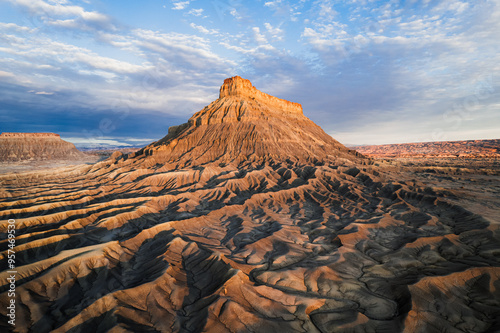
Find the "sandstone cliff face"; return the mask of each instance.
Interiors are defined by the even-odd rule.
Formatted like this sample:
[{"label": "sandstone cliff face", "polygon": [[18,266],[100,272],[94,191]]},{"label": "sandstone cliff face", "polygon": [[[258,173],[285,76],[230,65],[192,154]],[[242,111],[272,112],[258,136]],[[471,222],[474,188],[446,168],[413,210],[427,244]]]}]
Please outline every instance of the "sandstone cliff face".
[{"label": "sandstone cliff face", "polygon": [[32,161],[49,160],[84,158],[86,155],[78,150],[73,144],[62,140],[58,134],[50,133],[2,133],[0,136],[0,162],[9,162]]},{"label": "sandstone cliff face", "polygon": [[[249,84],[236,78],[224,84],[222,97],[192,117],[188,123],[171,129],[167,137],[135,154],[114,154],[111,158],[91,166],[74,167],[64,171],[0,176],[0,220],[16,219],[17,320],[15,329],[20,332],[284,332],[495,332],[500,328],[500,221],[489,221],[445,200],[443,195],[412,180],[407,180],[356,155],[328,136],[302,114],[284,112],[276,101],[268,103],[249,93]],[[9,287],[7,280],[7,224],[0,224],[0,321],[0,332],[9,329],[6,319]],[[246,87],[242,96],[240,86]]]},{"label": "sandstone cliff face", "polygon": [[220,89],[219,98],[220,99],[228,97],[235,97],[238,99],[249,99],[256,100],[261,103],[266,104],[272,109],[276,109],[283,113],[294,113],[302,115],[303,114],[302,107],[299,103],[294,103],[269,95],[258,90],[252,85],[250,81],[237,76],[226,79]]}]

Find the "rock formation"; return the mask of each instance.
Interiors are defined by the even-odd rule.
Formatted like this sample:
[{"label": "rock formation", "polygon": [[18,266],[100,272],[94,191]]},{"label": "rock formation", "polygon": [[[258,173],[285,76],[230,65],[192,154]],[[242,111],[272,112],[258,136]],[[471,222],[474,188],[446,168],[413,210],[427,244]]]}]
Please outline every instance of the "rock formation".
[{"label": "rock formation", "polygon": [[0,136],[0,162],[9,162],[32,161],[48,160],[67,159],[84,158],[86,155],[78,150],[72,143],[62,140],[58,134],[50,133],[2,133]]},{"label": "rock formation", "polygon": [[191,117],[187,123],[170,129],[166,137],[146,147],[135,155],[153,155],[155,159],[178,165],[194,166],[210,162],[242,164],[253,161],[280,161],[284,160],[308,162],[324,160],[329,156],[343,156],[348,159],[355,158],[356,153],[346,148],[327,134],[303,114],[301,105],[283,100],[260,92],[247,80],[237,76],[225,80],[220,90],[220,95],[218,99]]},{"label": "rock formation", "polygon": [[52,138],[59,139],[60,135],[59,134],[51,133],[27,133],[9,132],[5,132],[0,134],[0,138]]},{"label": "rock formation", "polygon": [[500,139],[495,140],[476,140],[454,141],[428,142],[379,145],[374,145],[351,147],[355,150],[367,156],[377,158],[408,157],[461,157],[472,158],[485,157],[500,158]]},{"label": "rock formation", "polygon": [[[493,332],[500,329],[500,233],[496,221],[488,220],[448,201],[443,195],[412,180],[404,180],[339,144],[303,115],[300,106],[258,92],[249,82],[237,77],[224,81],[219,99],[194,115],[186,124],[171,128],[164,138],[132,154],[118,154],[94,165],[68,169],[63,175],[49,172],[0,177],[0,218],[16,220],[17,332],[147,332],[440,332]],[[9,328],[5,318],[8,299],[6,224],[0,224],[0,282],[0,331]]]}]

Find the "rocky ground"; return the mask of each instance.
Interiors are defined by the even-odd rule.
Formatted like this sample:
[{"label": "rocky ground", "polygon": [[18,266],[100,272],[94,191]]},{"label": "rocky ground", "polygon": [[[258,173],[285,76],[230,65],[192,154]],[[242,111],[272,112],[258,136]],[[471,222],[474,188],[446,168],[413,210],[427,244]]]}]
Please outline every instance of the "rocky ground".
[{"label": "rocky ground", "polygon": [[0,162],[0,174],[18,173],[31,172],[29,171],[39,172],[56,168],[86,164],[93,164],[102,158],[100,156],[91,154],[87,154],[84,158],[66,159],[62,159],[39,161],[30,161],[8,162]]},{"label": "rocky ground", "polygon": [[475,213],[479,214],[488,219],[490,223],[498,223],[500,214],[500,158],[437,158],[427,157],[425,158],[390,158],[382,160],[377,159],[375,163],[388,169],[392,169],[394,173],[401,174],[404,178],[418,180],[435,191],[440,192],[450,201],[457,203]]},{"label": "rocky ground", "polygon": [[[4,176],[1,209],[2,219],[15,218],[18,224],[17,253],[18,279],[18,332],[57,332],[118,329],[132,332],[152,330],[162,331],[261,332],[283,330],[290,332],[427,332],[447,330],[454,332],[493,332],[499,328],[500,311],[498,290],[500,245],[498,231],[498,179],[496,175],[470,173],[455,175],[419,170],[420,166],[404,167],[397,160],[359,167],[350,163],[312,166],[265,163],[234,170],[231,166],[207,166],[194,169],[144,168],[120,168],[120,163],[104,161],[95,165],[68,168],[65,172]],[[6,286],[3,285],[0,311],[4,311]],[[473,178],[483,190],[471,184]]]},{"label": "rocky ground", "polygon": [[96,149],[83,152],[83,154],[75,158],[40,160],[8,161],[10,162],[0,161],[0,174],[31,172],[33,171],[38,172],[55,168],[70,166],[75,166],[85,164],[89,165],[106,159],[116,152],[127,154],[140,150],[137,148],[124,148],[119,149]]}]

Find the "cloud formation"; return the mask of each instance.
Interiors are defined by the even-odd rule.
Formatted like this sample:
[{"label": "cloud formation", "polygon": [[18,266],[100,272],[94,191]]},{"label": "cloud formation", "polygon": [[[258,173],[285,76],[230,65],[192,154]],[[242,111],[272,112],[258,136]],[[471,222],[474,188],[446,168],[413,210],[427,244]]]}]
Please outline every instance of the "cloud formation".
[{"label": "cloud formation", "polygon": [[[98,6],[86,1],[56,0],[5,0],[0,5],[0,30],[0,104],[0,118],[5,120],[0,129],[6,131],[15,125],[9,114],[35,105],[44,113],[65,112],[76,119],[83,119],[82,110],[89,110],[99,120],[110,112],[140,115],[153,120],[159,113],[177,119],[185,118],[216,97],[219,85],[225,77],[240,75],[250,79],[259,89],[303,104],[306,115],[320,124],[329,133],[344,143],[361,144],[432,140],[444,140],[495,137],[494,128],[500,128],[500,54],[497,41],[500,28],[500,1],[421,0],[402,2],[376,2],[364,0],[328,1],[281,0],[249,3],[237,0],[209,2],[191,1],[171,1],[169,6],[153,4],[124,4],[113,1]],[[112,132],[101,133],[109,139],[113,135],[128,137],[124,132],[132,118],[127,116]],[[65,123],[55,120],[54,131],[65,132]],[[155,135],[160,137],[167,132],[159,129]],[[145,134],[136,132],[138,139]]]}]

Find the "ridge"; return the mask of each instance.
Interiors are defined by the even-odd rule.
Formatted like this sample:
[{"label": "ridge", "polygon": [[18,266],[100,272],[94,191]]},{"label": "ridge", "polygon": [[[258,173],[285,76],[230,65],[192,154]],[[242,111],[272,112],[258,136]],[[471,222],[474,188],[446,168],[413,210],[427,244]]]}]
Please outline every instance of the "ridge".
[{"label": "ridge", "polygon": [[60,134],[50,133],[30,133],[10,132],[4,132],[0,134],[0,138],[60,138]]}]

